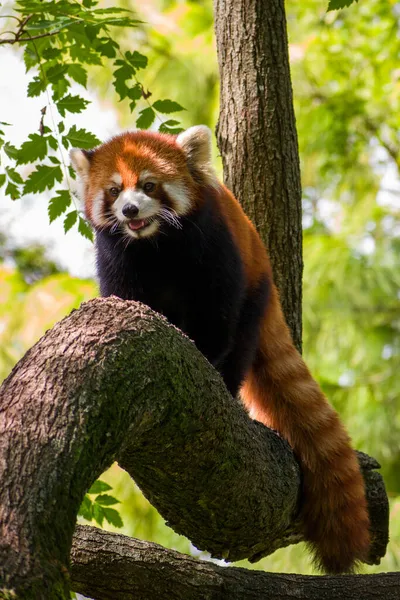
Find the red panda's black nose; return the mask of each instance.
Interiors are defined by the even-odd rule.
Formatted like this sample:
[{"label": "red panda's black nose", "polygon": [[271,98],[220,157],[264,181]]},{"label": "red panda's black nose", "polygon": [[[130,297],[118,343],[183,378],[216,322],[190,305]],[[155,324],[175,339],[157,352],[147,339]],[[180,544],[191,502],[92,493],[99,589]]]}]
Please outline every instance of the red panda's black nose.
[{"label": "red panda's black nose", "polygon": [[122,211],[123,215],[128,218],[133,218],[137,216],[139,212],[139,208],[136,205],[128,203],[123,206]]}]

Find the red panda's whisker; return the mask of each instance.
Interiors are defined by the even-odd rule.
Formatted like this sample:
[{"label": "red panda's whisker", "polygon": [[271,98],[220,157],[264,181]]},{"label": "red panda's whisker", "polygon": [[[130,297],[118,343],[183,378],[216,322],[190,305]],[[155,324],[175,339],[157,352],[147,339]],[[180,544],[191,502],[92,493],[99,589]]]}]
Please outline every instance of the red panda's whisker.
[{"label": "red panda's whisker", "polygon": [[110,233],[113,234],[117,232],[119,228],[120,225],[118,221],[115,221],[110,230]]},{"label": "red panda's whisker", "polygon": [[182,225],[179,219],[179,217],[175,210],[167,208],[168,207],[161,207],[161,208],[158,214],[160,217],[172,226],[176,227],[178,229],[182,229]]}]

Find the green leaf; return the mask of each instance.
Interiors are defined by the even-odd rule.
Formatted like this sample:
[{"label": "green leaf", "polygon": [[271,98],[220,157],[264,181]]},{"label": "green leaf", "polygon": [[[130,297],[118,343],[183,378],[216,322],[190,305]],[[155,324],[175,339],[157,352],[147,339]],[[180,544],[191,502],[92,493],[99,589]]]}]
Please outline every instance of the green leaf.
[{"label": "green leaf", "polygon": [[93,504],[90,498],[86,495],[85,496],[78,511],[78,515],[82,516],[84,518],[89,521],[91,521],[93,517]]},{"label": "green leaf", "polygon": [[104,515],[107,521],[111,524],[118,528],[124,527],[123,526],[123,522],[121,518],[119,513],[115,509],[109,508],[103,508]]},{"label": "green leaf", "polygon": [[137,100],[139,100],[142,96],[142,88],[140,84],[136,84],[136,85],[128,90],[127,95],[132,101],[131,103],[130,101],[130,108],[132,112],[136,106]]},{"label": "green leaf", "polygon": [[61,77],[68,72],[69,65],[61,63],[53,66],[47,69],[46,74],[46,76],[49,82],[53,83],[54,82],[58,82],[60,78]]},{"label": "green leaf", "polygon": [[22,178],[18,172],[14,169],[9,167],[5,169],[7,174],[8,178],[15,183],[20,184],[24,183],[23,182]]},{"label": "green leaf", "polygon": [[29,141],[24,142],[18,152],[18,164],[25,164],[30,163],[36,160],[40,160],[44,159],[47,153],[47,142],[45,137],[35,133],[29,135]]},{"label": "green leaf", "polygon": [[64,121],[60,121],[58,124],[58,129],[59,133],[63,133],[65,130],[65,126],[63,122]]},{"label": "green leaf", "polygon": [[108,58],[114,58],[116,55],[116,50],[115,48],[116,44],[111,39],[107,39],[105,42],[97,46],[96,45],[96,49],[102,56],[106,56]]},{"label": "green leaf", "polygon": [[125,8],[115,7],[108,7],[106,8],[97,9],[93,11],[92,10],[92,14],[100,15],[107,14],[121,14],[126,13],[135,14],[130,10]]},{"label": "green leaf", "polygon": [[65,190],[58,190],[57,195],[52,198],[49,203],[48,208],[49,221],[52,222],[61,215],[66,212],[71,203],[71,199],[69,191]]},{"label": "green leaf", "polygon": [[172,119],[164,122],[160,125],[159,130],[160,132],[165,133],[173,134],[177,134],[183,131],[183,127],[175,127],[176,125],[180,125],[179,121],[173,120]]},{"label": "green leaf", "polygon": [[53,136],[47,136],[47,138],[46,138],[49,145],[53,150],[57,150],[58,148],[58,143],[57,139]]},{"label": "green leaf", "polygon": [[36,52],[32,44],[27,44],[25,48],[24,55],[24,60],[26,68],[26,72],[27,71],[39,62],[39,60]]},{"label": "green leaf", "polygon": [[62,50],[52,47],[45,49],[42,53],[43,58],[47,60],[53,60],[58,57],[62,56]]},{"label": "green leaf", "polygon": [[93,518],[101,527],[102,525],[105,517],[104,510],[101,505],[94,503],[93,508]]},{"label": "green leaf", "polygon": [[99,493],[111,490],[112,488],[110,485],[105,482],[101,480],[96,480],[91,487],[88,492],[88,494],[99,494]]},{"label": "green leaf", "polygon": [[65,112],[67,111],[73,113],[79,113],[83,111],[90,102],[84,99],[77,95],[73,96],[70,94],[60,100],[56,102],[58,110],[63,117],[65,117]]},{"label": "green leaf", "polygon": [[56,181],[61,182],[62,180],[62,172],[60,166],[39,165],[29,176],[25,184],[23,194],[43,192],[46,189],[50,189],[54,186]]},{"label": "green leaf", "polygon": [[70,128],[68,133],[63,137],[63,141],[66,140],[74,147],[86,149],[91,149],[97,146],[101,143],[95,135],[83,129],[77,129],[75,125]]},{"label": "green leaf", "polygon": [[170,119],[166,121],[161,124],[167,127],[172,127],[178,125],[180,125],[179,121],[172,119]]},{"label": "green leaf", "polygon": [[27,93],[28,98],[29,97],[33,97],[38,96],[43,92],[46,90],[46,82],[42,81],[40,77],[37,76],[33,78],[33,80],[29,83]]},{"label": "green leaf", "polygon": [[119,503],[119,500],[111,496],[106,494],[101,494],[103,495],[100,495],[95,498],[95,502],[96,502],[104,506],[108,506],[113,505]]},{"label": "green leaf", "polygon": [[134,53],[128,51],[125,54],[126,59],[129,63],[131,65],[136,69],[142,69],[146,67],[148,63],[148,61],[147,57],[143,55],[136,51],[132,52]]},{"label": "green leaf", "polygon": [[16,199],[20,198],[21,195],[18,186],[9,181],[5,191],[5,194],[11,197],[12,200],[16,200]]},{"label": "green leaf", "polygon": [[90,42],[91,46],[98,39],[99,33],[99,27],[94,25],[89,24],[85,26],[84,31],[87,38]]},{"label": "green leaf", "polygon": [[1,187],[5,184],[6,180],[6,175],[4,174],[0,174],[0,187]]},{"label": "green leaf", "polygon": [[86,88],[87,84],[87,72],[81,65],[77,64],[70,64],[68,67],[68,75],[75,81],[81,85]]},{"label": "green leaf", "polygon": [[113,84],[115,89],[121,100],[122,100],[129,95],[129,89],[126,83],[126,81],[130,79],[134,76],[135,72],[133,68],[128,64],[124,61],[118,60],[114,63],[122,66],[114,71],[114,78]]},{"label": "green leaf", "polygon": [[52,85],[53,93],[52,98],[53,96],[53,101],[56,103],[64,96],[67,90],[70,86],[71,85],[69,81],[64,77],[61,77],[61,78],[51,84]]},{"label": "green leaf", "polygon": [[140,84],[139,83],[134,86],[135,87],[130,88],[128,93],[128,97],[133,100],[137,100],[141,98],[142,96],[142,88]]},{"label": "green leaf", "polygon": [[341,9],[350,6],[353,2],[358,2],[358,0],[330,0],[329,3],[328,7],[328,11]]},{"label": "green leaf", "polygon": [[18,152],[17,148],[16,148],[7,142],[7,143],[4,144],[4,150],[8,157],[14,160],[18,160]]},{"label": "green leaf", "polygon": [[152,124],[155,118],[155,113],[152,107],[148,107],[140,112],[140,115],[136,122],[136,126],[141,129],[148,129]]},{"label": "green leaf", "polygon": [[39,20],[32,20],[27,23],[24,27],[25,30],[30,31],[36,32],[41,31],[48,31],[52,32],[53,28],[55,30],[54,24],[54,20],[49,20],[41,19]]},{"label": "green leaf", "polygon": [[90,240],[91,241],[93,241],[93,233],[90,227],[86,221],[81,217],[79,217],[78,230],[81,234],[84,237]]},{"label": "green leaf", "polygon": [[153,104],[153,108],[158,111],[164,114],[167,114],[180,111],[185,110],[183,107],[176,102],[166,99],[164,100],[158,100]]},{"label": "green leaf", "polygon": [[108,18],[102,21],[102,25],[103,29],[105,24],[109,25],[121,27],[136,27],[138,22],[128,18]]},{"label": "green leaf", "polygon": [[70,54],[71,58],[76,60],[81,63],[89,64],[94,65],[102,65],[102,61],[100,56],[94,51],[90,48],[82,48],[78,43],[74,43],[69,49]]},{"label": "green leaf", "polygon": [[64,220],[64,230],[66,234],[73,226],[76,222],[78,214],[76,210],[74,210],[67,214],[67,215]]}]

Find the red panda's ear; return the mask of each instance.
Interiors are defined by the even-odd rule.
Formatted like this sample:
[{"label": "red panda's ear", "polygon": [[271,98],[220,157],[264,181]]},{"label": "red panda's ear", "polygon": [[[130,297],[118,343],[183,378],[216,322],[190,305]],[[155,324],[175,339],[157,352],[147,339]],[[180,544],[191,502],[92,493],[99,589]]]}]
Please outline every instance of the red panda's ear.
[{"label": "red panda's ear", "polygon": [[91,161],[94,151],[89,149],[89,151],[76,148],[70,150],[69,154],[72,166],[75,171],[79,177],[83,180],[88,179]]},{"label": "red panda's ear", "polygon": [[190,169],[202,174],[208,184],[213,185],[219,185],[212,165],[211,141],[212,137],[211,129],[204,125],[198,125],[190,128],[178,135],[176,139],[177,143],[186,154],[189,168]]},{"label": "red panda's ear", "polygon": [[201,168],[205,165],[211,163],[211,142],[212,134],[210,129],[203,125],[191,127],[177,136],[177,143],[184,151],[187,156],[190,165],[196,168]]}]

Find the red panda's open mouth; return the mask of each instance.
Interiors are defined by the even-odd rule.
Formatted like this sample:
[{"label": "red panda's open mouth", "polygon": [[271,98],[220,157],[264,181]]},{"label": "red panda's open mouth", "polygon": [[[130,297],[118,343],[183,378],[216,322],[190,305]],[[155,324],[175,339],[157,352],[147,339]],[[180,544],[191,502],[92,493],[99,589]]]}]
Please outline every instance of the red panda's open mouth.
[{"label": "red panda's open mouth", "polygon": [[128,222],[128,227],[133,231],[137,231],[142,229],[150,225],[151,221],[150,219],[134,219]]}]

